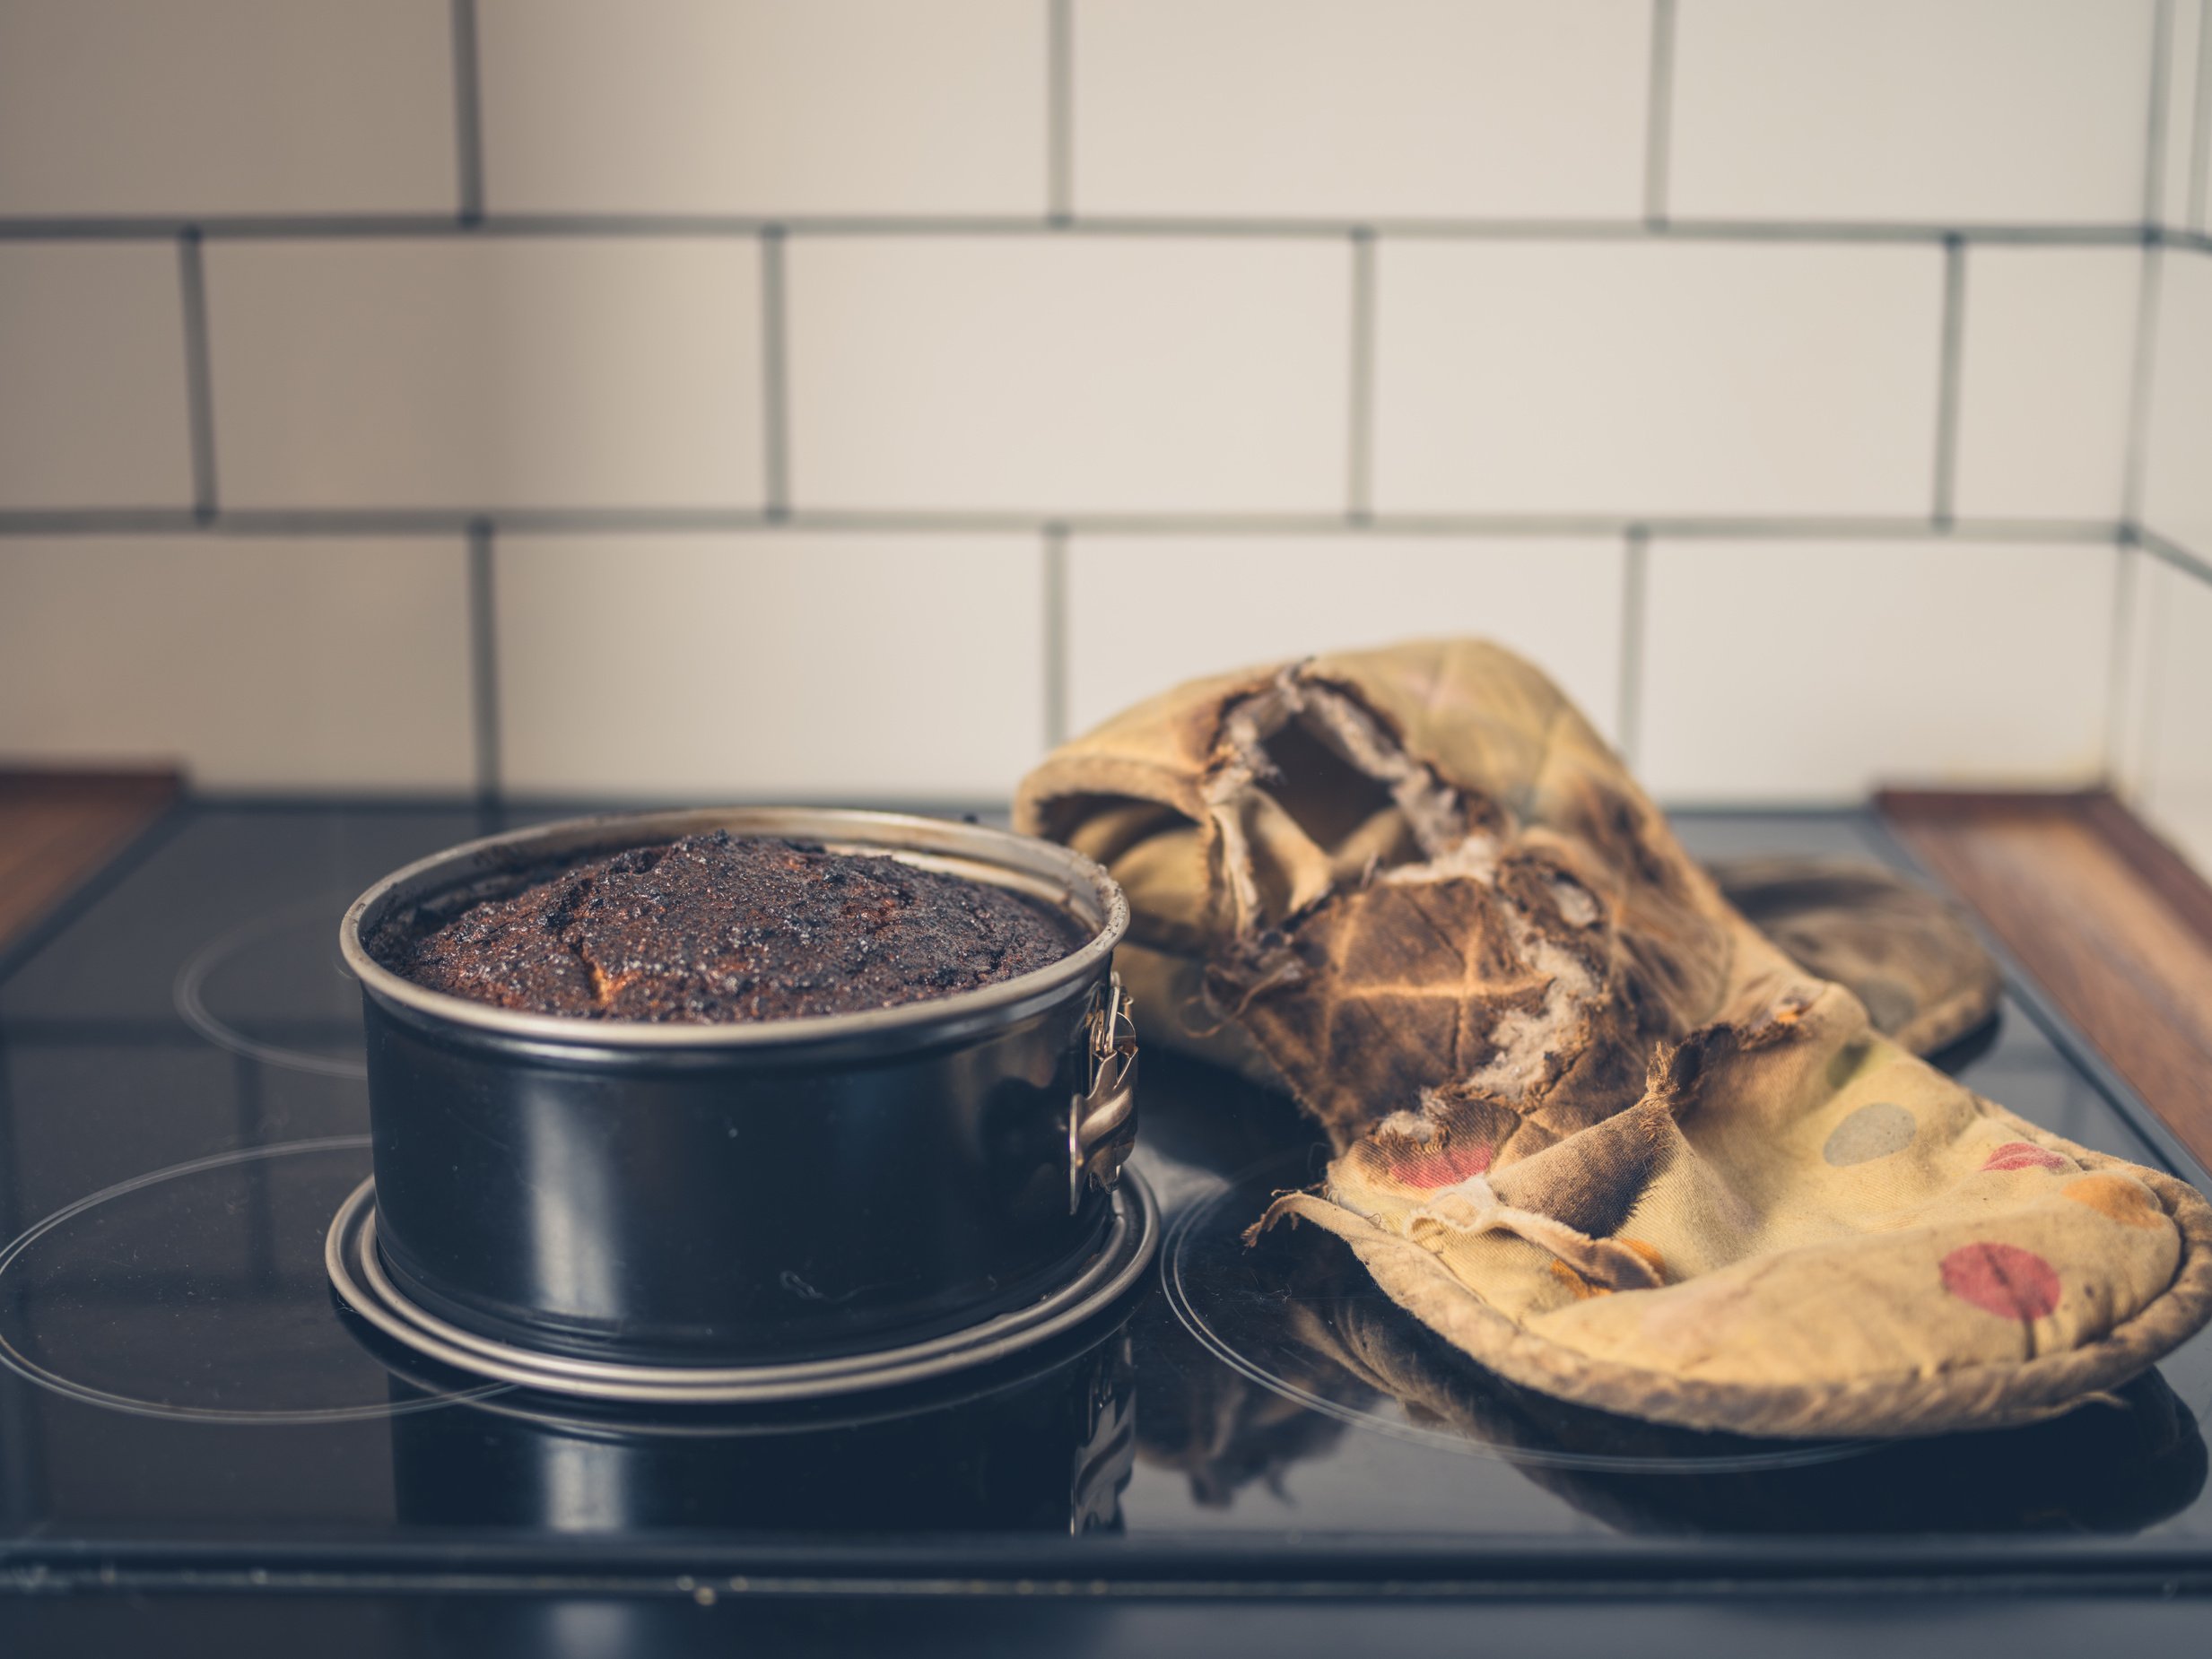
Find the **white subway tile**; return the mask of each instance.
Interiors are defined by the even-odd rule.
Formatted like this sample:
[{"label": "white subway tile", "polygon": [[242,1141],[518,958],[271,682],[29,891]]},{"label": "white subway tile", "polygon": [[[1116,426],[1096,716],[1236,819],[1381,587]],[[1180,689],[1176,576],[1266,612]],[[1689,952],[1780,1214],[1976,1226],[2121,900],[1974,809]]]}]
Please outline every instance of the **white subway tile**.
[{"label": "white subway tile", "polygon": [[217,462],[226,507],[724,507],[758,504],[762,485],[759,254],[750,240],[527,239],[217,242],[207,252]]},{"label": "white subway tile", "polygon": [[457,197],[450,7],[438,0],[10,0],[0,12],[0,213],[76,215],[452,211]]},{"label": "white subway tile", "polygon": [[2160,625],[2157,612],[2164,598],[2156,559],[2139,548],[2121,547],[2117,562],[2120,616],[2116,619],[2114,644],[2118,657],[2115,666],[2112,709],[2108,725],[2112,746],[2109,768],[2112,789],[2127,800],[2139,803],[2145,783],[2147,714],[2153,693],[2153,643]]},{"label": "white subway tile", "polygon": [[2190,119],[2187,129],[2188,158],[2183,187],[2185,194],[2179,219],[2185,227],[2201,233],[2212,231],[2212,0],[2199,0]]},{"label": "white subway tile", "polygon": [[1650,549],[1639,771],[1655,793],[1670,801],[1842,801],[1885,782],[2080,786],[2101,775],[2104,748],[2116,550],[2110,546],[1956,542],[1781,543],[1659,540]]},{"label": "white subway tile", "polygon": [[1648,0],[1563,5],[1546,0],[1077,0],[1074,14],[1074,204],[1079,213],[1383,217],[1506,215],[1630,218],[1642,215],[1650,16]]},{"label": "white subway tile", "polygon": [[182,760],[196,783],[213,788],[419,790],[465,788],[473,776],[464,552],[454,541],[306,541],[192,536],[0,540],[0,763]]},{"label": "white subway tile", "polygon": [[2212,873],[2212,741],[2207,740],[2208,717],[2212,717],[2212,581],[2154,560],[2146,560],[2145,575],[2152,590],[2150,635],[2142,644],[2147,651],[2146,697],[2139,745],[2141,767],[2138,802],[2150,821],[2202,870]]},{"label": "white subway tile", "polygon": [[683,213],[1042,213],[1047,177],[1045,4],[1034,0],[481,0],[486,199],[493,212],[607,210]]},{"label": "white subway tile", "polygon": [[796,507],[1039,510],[1340,510],[1346,491],[1351,251],[1342,241],[1272,239],[1015,238],[797,238],[788,248],[792,495]]},{"label": "white subway tile", "polygon": [[1618,538],[1456,539],[1334,534],[1312,537],[1075,536],[1069,545],[1067,674],[1070,730],[1085,730],[1125,707],[1189,678],[1316,653],[1451,635],[1488,638],[1524,655],[1554,678],[1602,732],[1614,735],[1619,691],[1624,549]]},{"label": "white subway tile", "polygon": [[1384,240],[1378,252],[1374,466],[1376,507],[1393,511],[1927,514],[1931,503],[1940,347],[1941,254],[1930,247],[1623,242],[1465,243]]},{"label": "white subway tile", "polygon": [[1955,508],[1961,517],[2051,517],[2118,522],[2122,514],[2136,319],[2144,253],[2140,248],[1974,247],[1966,253]]},{"label": "white subway tile", "polygon": [[2148,527],[2188,548],[2200,559],[2212,560],[2212,252],[2173,250],[2161,254],[2157,319],[2152,362],[2142,519]]},{"label": "white subway tile", "polygon": [[187,506],[192,497],[190,444],[178,256],[170,244],[56,244],[0,243],[0,508]]},{"label": "white subway tile", "polygon": [[2154,0],[1861,0],[1851,4],[1780,4],[1772,0],[1680,0],[1676,26],[1668,210],[1674,219],[2139,223],[2143,212]]},{"label": "white subway tile", "polygon": [[503,773],[508,787],[524,793],[711,800],[785,798],[794,802],[1002,800],[1042,749],[1042,552],[1034,536],[883,536],[776,534],[621,538],[502,537],[496,552]]}]

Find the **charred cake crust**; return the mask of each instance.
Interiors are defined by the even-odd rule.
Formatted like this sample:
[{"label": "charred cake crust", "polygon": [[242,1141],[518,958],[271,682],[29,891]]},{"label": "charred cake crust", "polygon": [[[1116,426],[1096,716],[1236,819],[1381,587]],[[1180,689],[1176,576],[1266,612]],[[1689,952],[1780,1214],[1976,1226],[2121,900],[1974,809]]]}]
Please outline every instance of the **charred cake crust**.
[{"label": "charred cake crust", "polygon": [[443,918],[401,917],[379,929],[369,946],[379,964],[424,987],[524,1012],[652,1022],[745,1022],[862,1012],[954,995],[1041,968],[1068,955],[1078,943],[1066,920],[1007,890],[883,857],[835,852],[807,844],[718,831],[634,847],[544,873],[519,890]]}]

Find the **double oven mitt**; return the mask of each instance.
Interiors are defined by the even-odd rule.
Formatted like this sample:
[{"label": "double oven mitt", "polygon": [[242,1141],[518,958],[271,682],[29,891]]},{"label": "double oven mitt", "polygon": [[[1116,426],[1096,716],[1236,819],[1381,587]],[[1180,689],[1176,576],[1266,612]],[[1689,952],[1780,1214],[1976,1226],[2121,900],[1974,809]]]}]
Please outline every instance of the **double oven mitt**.
[{"label": "double oven mitt", "polygon": [[1540,672],[1496,646],[1459,639],[1323,656],[1193,682],[1134,708],[1053,754],[1021,785],[1015,821],[1097,857],[1124,883],[1136,917],[1122,965],[1147,1037],[1207,1055],[1292,1094],[1328,1130],[1337,1152],[1319,1189],[1280,1196],[1264,1221],[1306,1220],[1344,1238],[1386,1294],[1457,1348],[1516,1385],[1651,1421],[1772,1436],[1915,1434],[2053,1416],[2137,1375],[2212,1316],[2212,1208],[2182,1182],[2076,1146],[1967,1091],[1877,1028],[1861,997],[1790,956],[1734,909],[1587,722]]}]

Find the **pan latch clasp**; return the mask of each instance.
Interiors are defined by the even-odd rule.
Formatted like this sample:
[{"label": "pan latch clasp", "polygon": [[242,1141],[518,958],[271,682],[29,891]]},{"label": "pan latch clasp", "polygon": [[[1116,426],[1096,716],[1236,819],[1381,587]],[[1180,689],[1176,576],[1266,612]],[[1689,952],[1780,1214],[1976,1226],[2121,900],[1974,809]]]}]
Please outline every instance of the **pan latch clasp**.
[{"label": "pan latch clasp", "polygon": [[1110,1191],[1136,1142],[1136,1122],[1137,1042],[1128,1001],[1117,972],[1093,1004],[1087,1023],[1091,1077],[1088,1093],[1073,1100],[1069,1116],[1070,1214],[1079,1210],[1086,1185]]}]

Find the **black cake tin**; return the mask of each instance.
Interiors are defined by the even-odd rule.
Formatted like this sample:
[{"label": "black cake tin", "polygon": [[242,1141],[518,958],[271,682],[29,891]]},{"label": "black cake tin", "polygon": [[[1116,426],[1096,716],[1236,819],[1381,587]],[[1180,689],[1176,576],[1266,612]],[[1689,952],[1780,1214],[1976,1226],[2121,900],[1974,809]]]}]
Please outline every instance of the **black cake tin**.
[{"label": "black cake tin", "polygon": [[[1107,873],[1067,847],[971,823],[844,810],[754,807],[607,815],[553,823],[472,842],[407,865],[362,893],[341,922],[340,951],[362,987],[373,1146],[373,1233],[363,1268],[424,1322],[476,1343],[592,1364],[752,1368],[911,1347],[1030,1307],[1082,1274],[1129,1218],[1111,1192],[1135,1134],[1135,1040],[1111,965],[1128,906]],[[380,966],[365,945],[387,920],[422,924],[518,887],[562,863],[718,829],[893,857],[1017,890],[1069,917],[1083,942],[1058,963],[977,991],[864,1012],[736,1024],[663,1024],[519,1013],[422,987]]]}]

